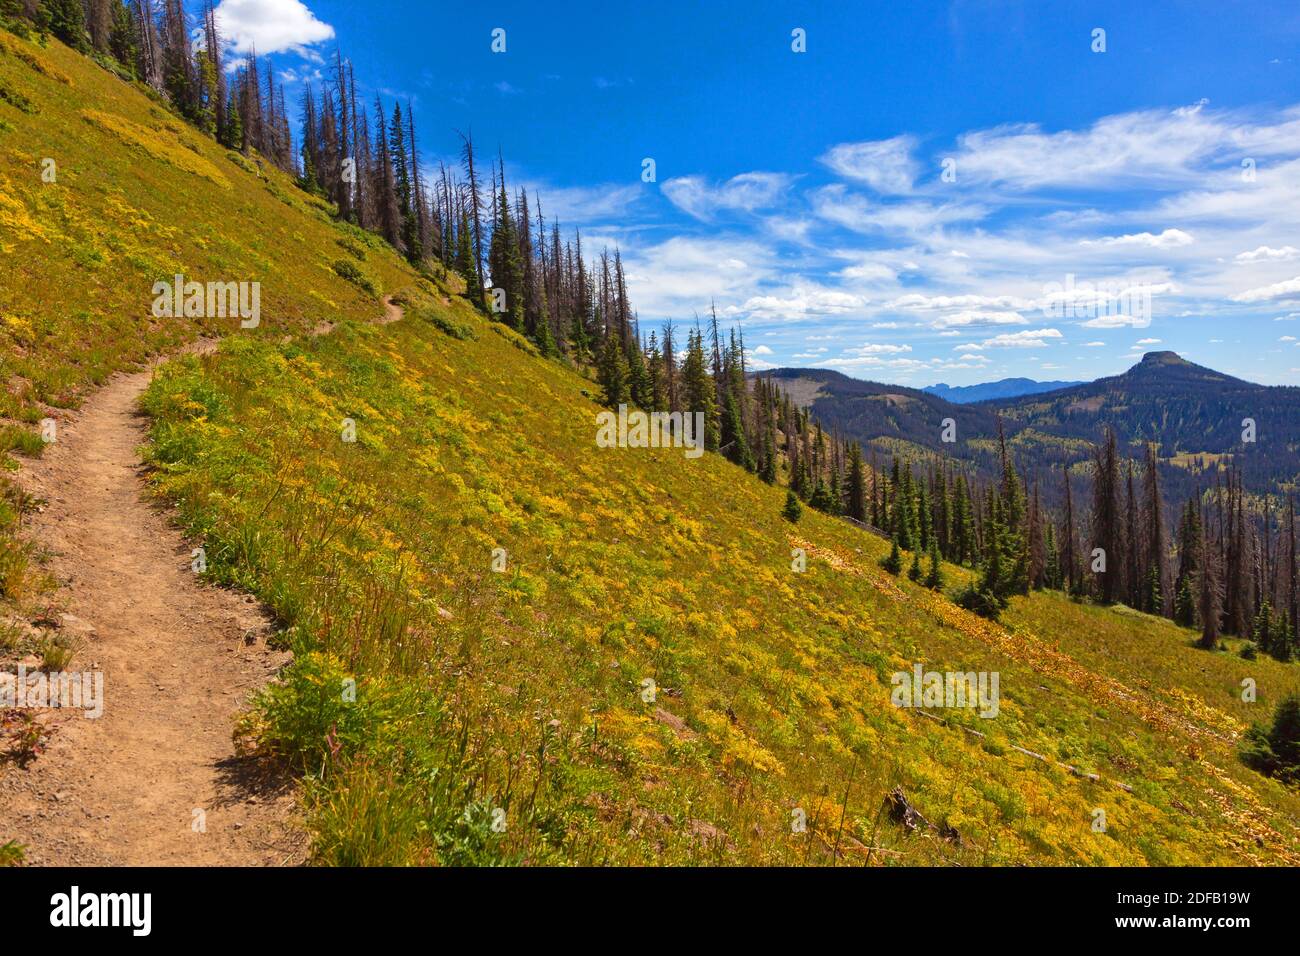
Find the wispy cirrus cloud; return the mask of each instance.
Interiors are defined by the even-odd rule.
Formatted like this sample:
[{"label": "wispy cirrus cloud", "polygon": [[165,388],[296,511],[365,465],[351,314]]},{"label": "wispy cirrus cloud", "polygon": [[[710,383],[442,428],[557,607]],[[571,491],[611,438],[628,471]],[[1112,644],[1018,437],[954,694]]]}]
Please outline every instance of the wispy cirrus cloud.
[{"label": "wispy cirrus cloud", "polygon": [[737,211],[751,213],[771,207],[780,200],[796,178],[783,173],[749,172],[740,174],[716,185],[699,176],[687,176],[670,179],[662,183],[662,191],[669,201],[692,217],[707,221],[721,211]]},{"label": "wispy cirrus cloud", "polygon": [[884,140],[845,143],[834,146],[820,157],[820,161],[840,177],[864,184],[878,193],[900,195],[910,193],[919,171],[919,164],[912,155],[917,143],[916,139],[908,134]]}]

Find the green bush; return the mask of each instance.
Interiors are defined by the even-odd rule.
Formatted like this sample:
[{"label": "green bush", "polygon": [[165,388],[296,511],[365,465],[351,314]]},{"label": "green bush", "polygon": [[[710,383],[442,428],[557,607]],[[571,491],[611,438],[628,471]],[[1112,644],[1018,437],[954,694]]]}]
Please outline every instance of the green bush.
[{"label": "green bush", "polygon": [[341,277],[357,286],[372,295],[377,294],[377,290],[372,280],[367,276],[354,264],[348,260],[340,259],[331,264],[333,271]]},{"label": "green bush", "polygon": [[960,592],[954,601],[958,606],[991,620],[998,620],[1002,609],[1006,605],[991,591],[980,587],[972,583]]},{"label": "green bush", "polygon": [[1259,772],[1293,786],[1300,785],[1300,695],[1290,694],[1279,703],[1275,712],[1271,729],[1266,730],[1258,724],[1254,725],[1244,734],[1240,752],[1243,762]]}]

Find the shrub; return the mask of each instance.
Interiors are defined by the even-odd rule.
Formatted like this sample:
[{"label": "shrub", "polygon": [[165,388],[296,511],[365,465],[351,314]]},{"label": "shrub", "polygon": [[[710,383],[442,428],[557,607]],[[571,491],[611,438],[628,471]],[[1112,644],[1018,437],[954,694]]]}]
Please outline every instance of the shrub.
[{"label": "shrub", "polygon": [[1240,753],[1242,761],[1259,772],[1277,779],[1288,785],[1300,785],[1300,695],[1292,693],[1279,702],[1275,712],[1271,729],[1266,730],[1256,723],[1244,735]]},{"label": "shrub", "polygon": [[24,860],[25,847],[13,840],[10,840],[5,843],[0,845],[0,867],[11,866],[21,866]]},{"label": "shrub", "polygon": [[991,620],[997,620],[1004,605],[1001,601],[992,591],[972,583],[960,592],[955,599],[958,606]]},{"label": "shrub", "polygon": [[[413,308],[413,313],[416,318],[426,321],[445,334],[457,340],[469,340],[475,338],[473,330],[467,325],[457,322],[433,308],[422,306]],[[394,301],[401,304],[395,296]]]},{"label": "shrub", "polygon": [[357,260],[361,262],[366,262],[366,251],[362,246],[353,240],[347,237],[338,237],[336,242],[343,250],[347,252]]},{"label": "shrub", "polygon": [[340,259],[331,264],[333,271],[341,277],[357,286],[372,295],[377,294],[377,290],[372,280],[368,277],[354,264],[348,260]]}]

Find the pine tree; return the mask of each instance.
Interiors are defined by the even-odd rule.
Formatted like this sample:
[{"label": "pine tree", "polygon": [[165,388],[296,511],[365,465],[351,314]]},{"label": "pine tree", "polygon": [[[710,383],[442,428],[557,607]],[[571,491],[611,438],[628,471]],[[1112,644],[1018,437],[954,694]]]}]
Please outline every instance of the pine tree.
[{"label": "pine tree", "polygon": [[714,387],[709,375],[705,361],[702,336],[698,329],[689,336],[686,360],[682,369],[684,412],[688,414],[703,413],[705,429],[705,448],[709,451],[717,451],[719,447],[719,426]]},{"label": "pine tree", "polygon": [[881,560],[881,567],[895,576],[901,573],[902,569],[902,558],[898,539],[895,535],[891,537],[891,549],[889,554],[886,558]]},{"label": "pine tree", "polygon": [[79,52],[87,53],[90,49],[82,0],[40,0],[45,16],[45,23],[51,33],[58,39]]},{"label": "pine tree", "polygon": [[934,590],[942,590],[944,586],[944,577],[942,569],[938,540],[934,537],[931,541],[929,552],[929,570],[925,580],[925,586]]},{"label": "pine tree", "polygon": [[792,490],[788,490],[784,507],[783,506],[782,514],[785,519],[793,523],[797,523],[800,519],[802,514],[802,507],[797,495]]},{"label": "pine tree", "polygon": [[860,522],[866,522],[866,490],[861,448],[857,441],[850,444],[849,455],[848,497],[847,508],[848,516]]},{"label": "pine tree", "polygon": [[631,394],[629,380],[629,371],[623,350],[615,338],[611,336],[605,340],[598,367],[598,380],[602,389],[604,404],[613,409],[617,409],[619,405],[631,403]]},{"label": "pine tree", "polygon": [[1163,615],[1165,611],[1165,600],[1167,572],[1166,567],[1166,539],[1164,523],[1164,503],[1160,487],[1157,458],[1154,444],[1148,444],[1144,478],[1144,519],[1147,550],[1145,579],[1142,583],[1142,609],[1152,614]]},{"label": "pine tree", "polygon": [[1119,513],[1120,466],[1115,433],[1108,427],[1103,443],[1094,447],[1094,499],[1092,523],[1093,546],[1103,550],[1105,558],[1105,571],[1098,575],[1100,598],[1103,604],[1114,604],[1120,596],[1123,579],[1122,549],[1122,526]]},{"label": "pine tree", "polygon": [[1219,643],[1222,608],[1222,583],[1219,573],[1219,559],[1215,550],[1207,546],[1202,522],[1200,553],[1198,609],[1202,630],[1199,646],[1205,649],[1216,649]]},{"label": "pine tree", "polygon": [[496,199],[496,210],[488,257],[489,272],[493,286],[505,292],[505,312],[500,318],[517,331],[524,332],[524,281],[519,249],[505,183],[504,167],[502,162],[500,184]]}]

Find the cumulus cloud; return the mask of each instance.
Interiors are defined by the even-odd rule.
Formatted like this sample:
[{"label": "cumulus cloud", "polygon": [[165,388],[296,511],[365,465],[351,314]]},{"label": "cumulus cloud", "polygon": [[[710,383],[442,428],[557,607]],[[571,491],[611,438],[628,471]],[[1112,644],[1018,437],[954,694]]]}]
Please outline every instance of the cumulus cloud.
[{"label": "cumulus cloud", "polygon": [[854,356],[907,353],[912,351],[912,347],[908,345],[901,345],[877,343],[864,343],[863,346],[845,349],[843,354]]},{"label": "cumulus cloud", "polygon": [[259,54],[270,54],[286,51],[302,52],[312,46],[332,39],[336,35],[333,27],[317,18],[301,0],[222,0],[214,11],[219,32],[236,54],[247,54],[254,50]]},{"label": "cumulus cloud", "polygon": [[1291,279],[1252,289],[1230,296],[1233,301],[1247,303],[1276,299],[1300,294],[1300,276]]},{"label": "cumulus cloud", "polygon": [[1089,246],[1147,247],[1160,249],[1185,246],[1195,242],[1191,235],[1179,229],[1169,228],[1158,234],[1147,232],[1102,238],[1094,240],[1083,240],[1080,245]]},{"label": "cumulus cloud", "polygon": [[1235,256],[1235,261],[1245,263],[1263,261],[1272,261],[1292,259],[1300,254],[1300,250],[1288,245],[1276,249],[1266,245],[1262,245],[1251,251],[1241,252]]},{"label": "cumulus cloud", "polygon": [[813,316],[838,315],[861,309],[868,302],[866,298],[852,293],[812,286],[797,286],[785,295],[768,294],[749,297],[739,307],[728,307],[723,310],[724,315],[739,315],[762,319],[795,319]]},{"label": "cumulus cloud", "polygon": [[984,340],[981,344],[986,348],[1041,348],[1047,346],[1046,339],[1058,339],[1062,337],[1062,333],[1053,327],[1035,330],[1027,330],[1015,333],[1006,333]]}]

